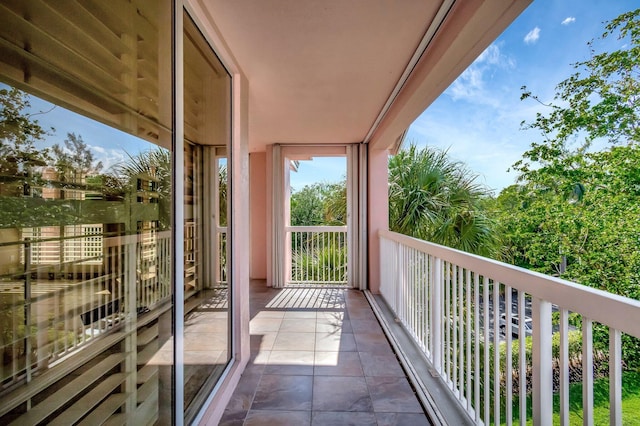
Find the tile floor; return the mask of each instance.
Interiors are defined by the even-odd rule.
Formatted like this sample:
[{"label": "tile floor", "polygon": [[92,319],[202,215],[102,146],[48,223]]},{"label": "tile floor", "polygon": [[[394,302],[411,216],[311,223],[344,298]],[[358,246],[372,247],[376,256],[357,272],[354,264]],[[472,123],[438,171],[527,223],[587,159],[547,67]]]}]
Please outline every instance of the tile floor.
[{"label": "tile floor", "polygon": [[362,292],[337,288],[290,288],[279,290],[266,288],[264,282],[259,281],[251,283],[251,321],[250,325],[252,357],[229,404],[220,425],[430,425],[424,413]]}]

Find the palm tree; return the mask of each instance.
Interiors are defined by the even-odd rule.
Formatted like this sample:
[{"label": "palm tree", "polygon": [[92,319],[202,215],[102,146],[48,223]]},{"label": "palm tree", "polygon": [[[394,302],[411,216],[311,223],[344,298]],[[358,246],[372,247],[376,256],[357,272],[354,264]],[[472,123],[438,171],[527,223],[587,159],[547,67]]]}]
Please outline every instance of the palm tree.
[{"label": "palm tree", "polygon": [[170,229],[171,223],[171,151],[161,148],[157,148],[132,155],[128,154],[128,160],[122,163],[113,166],[112,170],[114,179],[119,181],[123,192],[131,189],[131,179],[141,175],[151,177],[157,179],[157,186],[154,190],[158,193],[159,213],[159,223],[160,229]]},{"label": "palm tree", "polygon": [[389,208],[390,230],[465,251],[488,256],[496,255],[499,251],[499,240],[495,232],[495,224],[482,207],[482,201],[490,195],[488,189],[476,182],[477,176],[468,170],[463,163],[452,161],[443,150],[427,147],[420,150],[413,144],[390,159],[389,166]]}]

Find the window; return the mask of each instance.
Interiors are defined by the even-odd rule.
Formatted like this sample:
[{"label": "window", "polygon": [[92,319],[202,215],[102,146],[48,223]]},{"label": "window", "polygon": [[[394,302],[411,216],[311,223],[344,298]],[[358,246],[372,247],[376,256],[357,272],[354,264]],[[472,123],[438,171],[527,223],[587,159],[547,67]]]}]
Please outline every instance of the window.
[{"label": "window", "polygon": [[185,160],[184,171],[185,193],[184,216],[184,273],[184,375],[185,379],[184,396],[186,423],[192,421],[229,362],[231,355],[230,295],[227,265],[229,243],[226,219],[230,207],[226,195],[228,173],[226,158],[230,136],[230,108],[231,78],[192,20],[184,13],[184,127],[185,131],[184,156]]},{"label": "window", "polygon": [[174,369],[172,304],[171,177],[172,116],[171,1],[87,1],[79,2],[1,2],[0,7],[0,288],[0,423],[98,423],[119,419],[131,424],[170,423],[172,418]]}]

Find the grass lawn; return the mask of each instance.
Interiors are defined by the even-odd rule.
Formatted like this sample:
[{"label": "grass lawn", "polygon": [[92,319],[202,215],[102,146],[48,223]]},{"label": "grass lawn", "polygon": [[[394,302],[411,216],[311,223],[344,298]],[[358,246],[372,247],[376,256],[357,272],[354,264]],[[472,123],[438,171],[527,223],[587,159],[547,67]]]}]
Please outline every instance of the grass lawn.
[{"label": "grass lawn", "polygon": [[[629,371],[623,373],[622,382],[622,403],[623,425],[640,426],[640,372]],[[609,425],[609,378],[605,378],[594,381],[594,425]],[[569,391],[570,409],[569,419],[571,425],[582,425],[582,383],[575,383],[570,385]],[[554,394],[553,402],[554,406],[554,424],[560,424],[559,414],[560,410],[560,398],[558,394]],[[527,396],[527,424],[532,426],[532,403],[531,396]],[[513,408],[515,425],[519,419],[518,398],[514,395]]]}]

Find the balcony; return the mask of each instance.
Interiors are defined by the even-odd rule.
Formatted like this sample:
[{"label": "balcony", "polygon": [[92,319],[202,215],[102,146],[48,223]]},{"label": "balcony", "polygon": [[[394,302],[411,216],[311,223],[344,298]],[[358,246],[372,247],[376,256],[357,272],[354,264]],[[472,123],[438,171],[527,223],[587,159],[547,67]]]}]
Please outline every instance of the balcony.
[{"label": "balcony", "polygon": [[251,319],[250,323],[251,357],[221,421],[220,425],[241,424],[430,424],[363,293],[343,287],[290,287],[282,289],[266,288],[264,280],[251,282]]},{"label": "balcony", "polygon": [[[622,411],[622,335],[640,337],[640,302],[384,230],[381,234],[381,295],[334,287],[292,287],[271,290],[258,280],[251,284],[251,360],[224,414],[221,424],[252,424],[255,420],[301,424],[322,424],[326,422],[369,424],[386,421],[443,424],[526,424],[529,420],[536,424],[569,423],[570,404],[569,397],[570,374],[569,335],[578,331],[568,323],[569,314],[582,316],[582,371],[591,372],[582,377],[583,424],[594,424],[594,363],[608,359],[610,424],[624,424],[632,414]],[[594,323],[609,330],[608,356],[594,349]],[[560,405],[554,416],[554,394],[559,396]],[[553,350],[554,332],[559,342],[559,352]],[[532,347],[527,350],[527,340],[519,336],[532,336]]]},{"label": "balcony", "polygon": [[[458,404],[476,424],[503,423],[526,423],[528,414],[535,424],[569,423],[570,404],[577,402],[569,400],[570,369],[569,346],[569,314],[581,316],[581,362],[582,378],[582,424],[594,424],[594,398],[604,396],[594,394],[594,366],[608,364],[609,390],[609,424],[626,424],[635,413],[622,411],[622,357],[621,344],[623,336],[640,337],[640,302],[563,280],[383,230],[380,234],[381,248],[381,295],[377,299],[383,307],[388,307],[409,338],[411,349],[418,349],[407,363],[420,365],[424,360],[429,371],[440,378]],[[608,351],[594,350],[594,333],[596,329],[609,335]],[[426,394],[430,393],[426,374],[413,374],[414,386]],[[516,314],[520,318],[532,318],[530,332],[525,321],[519,321],[514,331]],[[559,409],[554,419],[554,393],[559,394]],[[529,353],[526,339],[513,337],[532,335],[532,345]],[[559,339],[557,354],[554,349],[553,338]],[[553,317],[560,318],[554,327]]]}]

